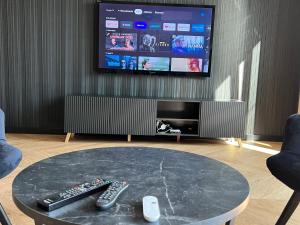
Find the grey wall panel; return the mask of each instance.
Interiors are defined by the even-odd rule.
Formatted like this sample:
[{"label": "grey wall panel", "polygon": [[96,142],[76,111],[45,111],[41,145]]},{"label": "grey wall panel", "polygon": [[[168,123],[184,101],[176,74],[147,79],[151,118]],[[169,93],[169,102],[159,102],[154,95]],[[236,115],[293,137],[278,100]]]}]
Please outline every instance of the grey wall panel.
[{"label": "grey wall panel", "polygon": [[246,108],[246,104],[243,102],[221,102],[205,101],[201,103],[200,122],[199,131],[200,137],[215,138],[224,137],[228,138],[233,137],[238,137],[245,138],[245,127],[246,119],[245,121]]},{"label": "grey wall panel", "polygon": [[[276,26],[276,30],[273,31],[268,35],[273,36],[272,40],[272,44],[265,54],[272,50],[272,56],[268,56],[269,60],[262,65],[263,67],[268,66],[268,72],[259,75],[257,101],[255,127],[254,133],[258,135],[280,135],[284,132],[284,128],[287,117],[291,114],[297,113],[299,88],[300,76],[300,31],[299,27],[300,15],[300,1],[294,0],[290,1],[279,1],[279,8]],[[262,42],[266,42],[269,40],[262,40]]]},{"label": "grey wall panel", "polygon": [[296,0],[279,1],[254,0],[153,0],[144,2],[158,2],[188,4],[216,4],[216,15],[211,78],[186,78],[167,76],[131,76],[122,74],[97,74],[94,69],[95,42],[94,25],[94,0],[0,0],[0,107],[5,110],[7,117],[7,128],[11,131],[23,130],[48,131],[58,130],[63,131],[63,113],[64,97],[68,95],[87,95],[182,98],[227,100],[239,98],[247,102],[253,93],[249,90],[253,60],[253,49],[260,43],[261,48],[259,58],[257,97],[255,107],[255,117],[250,121],[255,128],[250,132],[255,134],[278,135],[282,134],[283,126],[288,115],[296,112],[297,99],[294,95],[299,89],[300,70],[299,57],[300,33],[299,29],[295,29],[300,18],[299,11],[300,1]]},{"label": "grey wall panel", "polygon": [[126,134],[139,135],[155,135],[156,131],[156,119],[157,105],[157,101],[152,99],[141,99],[119,98],[113,99],[112,107],[111,120],[112,134],[121,134],[128,135]]}]

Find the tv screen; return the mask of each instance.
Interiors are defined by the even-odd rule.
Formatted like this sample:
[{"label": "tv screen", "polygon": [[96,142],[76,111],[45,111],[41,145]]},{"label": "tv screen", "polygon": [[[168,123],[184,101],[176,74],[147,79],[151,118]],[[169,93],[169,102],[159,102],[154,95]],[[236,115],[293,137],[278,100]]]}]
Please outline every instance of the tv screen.
[{"label": "tv screen", "polygon": [[132,3],[102,1],[97,3],[99,16],[97,16],[98,22],[98,31],[97,43],[98,47],[97,56],[97,68],[103,71],[123,71],[132,73],[147,74],[174,74],[183,75],[210,76],[211,64],[212,45],[214,13],[214,6],[200,6],[178,5]]}]

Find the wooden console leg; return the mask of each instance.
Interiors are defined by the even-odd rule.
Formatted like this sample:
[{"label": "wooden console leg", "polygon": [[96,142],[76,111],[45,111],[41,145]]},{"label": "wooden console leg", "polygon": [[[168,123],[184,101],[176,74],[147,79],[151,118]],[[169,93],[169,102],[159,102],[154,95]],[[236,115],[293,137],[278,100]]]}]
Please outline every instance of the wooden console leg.
[{"label": "wooden console leg", "polygon": [[241,147],[242,147],[242,139],[241,138],[237,138],[238,146]]},{"label": "wooden console leg", "polygon": [[74,133],[68,133],[66,134],[65,143],[68,143],[69,142],[71,137],[74,137]]},{"label": "wooden console leg", "polygon": [[180,143],[180,134],[177,134],[177,143]]},{"label": "wooden console leg", "polygon": [[128,142],[131,142],[131,134],[128,134],[127,139]]}]

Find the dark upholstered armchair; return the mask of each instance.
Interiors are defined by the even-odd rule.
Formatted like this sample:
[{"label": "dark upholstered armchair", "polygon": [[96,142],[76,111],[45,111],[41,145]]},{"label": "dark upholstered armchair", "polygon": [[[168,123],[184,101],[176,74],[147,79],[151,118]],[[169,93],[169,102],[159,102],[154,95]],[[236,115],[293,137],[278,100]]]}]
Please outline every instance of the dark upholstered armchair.
[{"label": "dark upholstered armchair", "polygon": [[[22,155],[21,151],[14,147],[10,145],[6,142],[5,131],[5,117],[4,113],[0,108],[0,179],[4,177],[14,170],[18,165],[21,161]],[[5,225],[9,225],[11,224],[1,204],[0,205],[0,224]]]},{"label": "dark upholstered armchair", "polygon": [[283,145],[280,153],[271,157],[267,159],[267,165],[272,174],[278,179],[293,190],[295,190],[293,194],[281,215],[276,224],[277,225],[285,225],[297,207],[300,201],[300,115],[293,115],[288,118],[286,125],[285,137]]},{"label": "dark upholstered armchair", "polygon": [[0,108],[0,143],[6,143],[5,130],[5,117],[4,113]]}]

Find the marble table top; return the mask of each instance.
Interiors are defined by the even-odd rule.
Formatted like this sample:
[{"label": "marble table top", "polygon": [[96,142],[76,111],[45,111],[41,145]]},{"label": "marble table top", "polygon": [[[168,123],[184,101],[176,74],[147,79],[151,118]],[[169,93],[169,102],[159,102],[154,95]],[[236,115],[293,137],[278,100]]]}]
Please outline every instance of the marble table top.
[{"label": "marble table top", "polygon": [[[165,225],[179,225],[188,224],[192,225],[213,224],[222,224],[232,219],[245,209],[249,198],[249,186],[247,180],[236,170],[218,161],[200,155],[166,149],[135,147],[117,147],[113,148],[103,148],[79,151],[60,155],[40,161],[23,170],[15,179],[13,183],[13,200],[20,210],[41,224],[51,224],[60,225],[71,224],[94,225],[123,225],[150,224],[143,220],[142,205],[142,196],[151,195],[156,196],[159,201],[161,216],[160,221],[156,224]],[[128,181],[130,185],[126,191],[121,195],[115,206],[106,211],[99,211],[95,206],[95,202],[100,193],[91,196],[49,213],[38,208],[36,204],[36,200],[65,189],[79,183],[92,180],[97,177]]]}]

